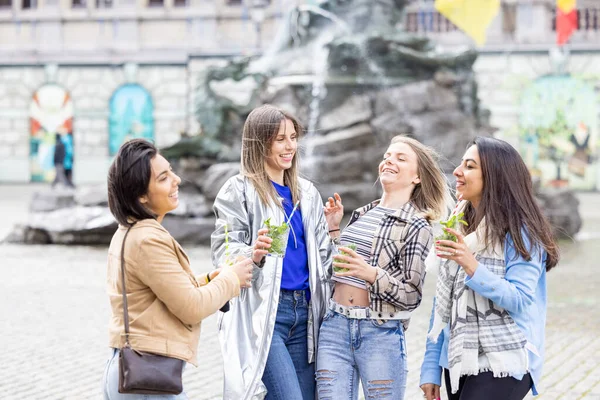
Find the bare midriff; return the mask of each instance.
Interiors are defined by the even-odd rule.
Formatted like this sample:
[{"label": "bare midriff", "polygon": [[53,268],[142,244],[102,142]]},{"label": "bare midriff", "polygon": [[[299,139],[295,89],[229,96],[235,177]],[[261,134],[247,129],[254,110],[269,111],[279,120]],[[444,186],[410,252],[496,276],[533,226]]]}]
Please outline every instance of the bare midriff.
[{"label": "bare midriff", "polygon": [[368,293],[366,289],[362,289],[348,284],[339,282],[335,282],[333,300],[337,303],[346,306],[370,307],[369,297]]}]

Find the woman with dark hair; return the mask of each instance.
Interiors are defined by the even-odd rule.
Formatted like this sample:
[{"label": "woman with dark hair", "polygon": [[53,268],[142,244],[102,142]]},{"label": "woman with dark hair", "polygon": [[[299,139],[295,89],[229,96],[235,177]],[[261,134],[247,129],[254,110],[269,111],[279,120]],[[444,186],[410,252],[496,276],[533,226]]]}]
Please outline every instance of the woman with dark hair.
[{"label": "woman with dark hair", "polygon": [[[314,367],[319,328],[330,292],[327,281],[331,275],[331,246],[321,197],[312,183],[299,177],[298,164],[298,139],[302,133],[302,127],[293,116],[271,105],[264,105],[253,110],[248,117],[243,128],[241,174],[230,178],[220,190],[214,204],[216,219],[216,229],[211,238],[214,265],[219,265],[229,253],[251,252],[254,263],[253,286],[231,303],[230,311],[219,315],[219,333],[224,362],[224,400],[238,400],[262,398],[266,394],[266,400],[303,400],[314,399],[315,393]],[[274,241],[267,236],[266,220],[273,226],[289,222],[289,238],[281,244],[285,251],[284,257],[265,257]]]},{"label": "woman with dark hair", "polygon": [[[181,180],[172,170],[169,163],[152,144],[142,139],[135,139],[123,144],[108,171],[108,197],[110,210],[120,225],[110,243],[107,274],[107,286],[111,307],[111,319],[109,323],[109,340],[110,352],[103,380],[104,398],[108,400],[131,399],[167,399],[172,400],[187,399],[184,393],[177,395],[157,395],[119,394],[119,353],[125,342],[124,315],[121,273],[124,266],[129,329],[129,343],[133,349],[183,360],[197,365],[196,355],[202,320],[217,311],[226,302],[240,293],[240,287],[248,287],[252,276],[252,260],[244,259],[230,267],[219,269],[203,276],[195,276],[190,267],[190,261],[181,247],[161,224],[165,215],[178,206],[178,187]],[[126,265],[121,265],[122,255]]]},{"label": "woman with dark hair", "polygon": [[479,137],[468,148],[461,163],[455,170],[456,190],[460,200],[455,213],[464,212],[464,219],[468,225],[460,230],[446,229],[448,233],[456,236],[457,241],[443,240],[436,241],[436,254],[441,259],[430,331],[428,337],[425,356],[421,370],[421,387],[427,399],[439,399],[442,373],[445,378],[446,391],[450,400],[522,400],[531,389],[537,395],[543,362],[546,312],[546,273],[558,263],[559,251],[550,226],[536,202],[528,169],[516,150],[509,144],[498,139]]}]

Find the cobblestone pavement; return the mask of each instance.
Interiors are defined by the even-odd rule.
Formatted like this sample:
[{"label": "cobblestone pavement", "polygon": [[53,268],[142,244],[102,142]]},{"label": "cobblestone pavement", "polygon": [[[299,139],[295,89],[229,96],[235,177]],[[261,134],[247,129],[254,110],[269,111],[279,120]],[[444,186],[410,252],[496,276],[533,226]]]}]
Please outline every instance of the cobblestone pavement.
[{"label": "cobblestone pavement", "polygon": [[[101,399],[101,378],[106,360],[107,327],[109,304],[104,292],[106,247],[23,246],[0,244],[0,330],[2,349],[0,356],[0,399]],[[590,204],[588,220],[579,241],[562,245],[563,262],[549,274],[549,301],[545,369],[541,399],[600,399],[600,313],[597,308],[600,298],[600,280],[597,267],[599,228],[594,228],[600,220],[597,195]],[[185,369],[184,382],[190,399],[220,399],[223,373],[216,331],[216,317],[212,316],[203,322],[199,353],[200,367]],[[418,386],[419,372],[434,286],[434,277],[428,277],[424,303],[415,313],[408,332],[409,372],[406,400],[422,399]],[[197,273],[210,269],[208,248],[194,248],[188,251]],[[22,211],[22,203],[0,200],[0,206],[9,213],[8,221],[13,223],[16,218],[10,207]],[[0,228],[0,238],[8,231],[4,223]],[[6,187],[0,186],[4,198]]]}]

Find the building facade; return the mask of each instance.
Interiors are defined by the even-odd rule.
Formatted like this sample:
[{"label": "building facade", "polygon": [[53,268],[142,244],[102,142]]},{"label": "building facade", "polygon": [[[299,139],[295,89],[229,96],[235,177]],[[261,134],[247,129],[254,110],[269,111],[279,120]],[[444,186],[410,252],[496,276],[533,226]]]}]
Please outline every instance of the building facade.
[{"label": "building facade", "polygon": [[[234,56],[259,52],[268,46],[287,7],[304,1],[297,0],[0,0],[0,182],[52,181],[53,177],[53,145],[60,136],[73,142],[73,175],[76,183],[105,181],[107,167],[117,147],[129,137],[146,137],[155,140],[158,146],[170,145],[178,140],[183,132],[194,134],[199,128],[194,116],[194,93],[198,74],[207,66]],[[521,149],[533,172],[540,174],[546,182],[589,190],[600,187],[596,161],[600,123],[600,5],[597,1],[578,0],[579,27],[568,44],[561,49],[555,48],[554,2],[550,0],[504,0],[500,13],[489,28],[487,41],[475,66],[478,78],[480,101],[492,113],[491,124],[499,129],[497,134]],[[416,0],[408,8],[402,29],[430,37],[441,46],[449,48],[473,44],[468,38],[433,8],[434,1]]]}]

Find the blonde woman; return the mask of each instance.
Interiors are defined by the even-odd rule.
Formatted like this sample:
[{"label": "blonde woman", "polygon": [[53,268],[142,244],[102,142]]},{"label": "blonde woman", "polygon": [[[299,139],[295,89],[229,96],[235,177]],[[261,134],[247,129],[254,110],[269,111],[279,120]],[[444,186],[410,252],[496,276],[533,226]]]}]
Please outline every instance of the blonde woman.
[{"label": "blonde woman", "polygon": [[[335,283],[334,292],[320,330],[316,377],[319,399],[357,399],[359,378],[362,382],[365,398],[403,399],[406,384],[407,368],[405,333],[411,314],[420,304],[425,273],[425,259],[433,243],[430,221],[443,217],[451,201],[447,182],[435,159],[435,152],[414,139],[404,136],[396,136],[392,140],[379,165],[379,176],[383,192],[382,198],[354,211],[348,224],[340,235],[339,224],[344,211],[339,195],[329,199],[325,212],[328,216],[330,233],[341,245],[340,250],[347,254],[334,256],[333,268],[344,268],[343,272],[336,272],[332,279]],[[347,247],[351,243],[356,246],[356,250]]]},{"label": "blonde woman", "polygon": [[[245,122],[243,134],[241,174],[228,180],[221,189],[214,203],[214,210],[217,218],[216,229],[212,236],[213,263],[218,266],[226,253],[252,252],[254,271],[251,288],[238,299],[231,302],[231,310],[220,317],[219,332],[224,361],[224,399],[233,400],[262,398],[266,392],[266,399],[305,400],[315,398],[314,363],[320,323],[325,311],[326,302],[330,295],[330,289],[327,282],[331,274],[331,242],[328,235],[321,197],[313,185],[298,176],[298,141],[303,129],[293,116],[273,106],[265,105],[252,111]],[[289,219],[290,231],[284,258],[266,257],[272,243],[264,224],[268,218],[273,225],[280,225]],[[226,244],[225,226],[228,230],[228,244]]]}]

